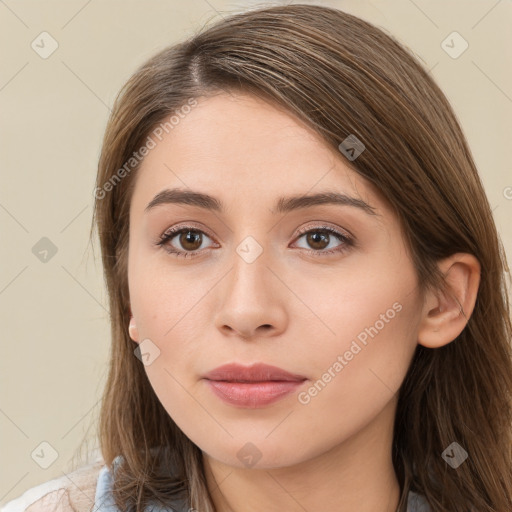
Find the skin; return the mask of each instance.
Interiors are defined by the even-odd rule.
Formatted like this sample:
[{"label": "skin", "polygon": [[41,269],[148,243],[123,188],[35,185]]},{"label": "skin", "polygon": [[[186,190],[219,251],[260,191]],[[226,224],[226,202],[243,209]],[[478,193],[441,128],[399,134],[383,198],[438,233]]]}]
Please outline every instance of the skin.
[{"label": "skin", "polygon": [[[397,218],[375,188],[352,170],[342,156],[326,146],[315,133],[291,115],[254,96],[220,94],[200,101],[146,156],[140,168],[131,203],[128,274],[131,312],[130,337],[138,343],[148,338],[161,352],[145,369],[158,398],[178,426],[203,452],[208,486],[218,512],[330,510],[368,512],[395,512],[400,490],[391,459],[392,434],[398,392],[418,343],[435,349],[453,341],[467,323],[453,297],[431,293],[419,296],[416,273],[407,251]],[[307,377],[299,392],[310,389],[367,327],[373,326],[397,302],[402,307],[350,361],[306,404],[298,402],[298,391],[271,405],[255,409],[234,407],[216,397],[201,376],[226,362],[264,362]],[[469,319],[476,299],[480,268],[474,256],[458,253],[439,264]],[[375,217],[348,205],[321,205],[281,214],[270,212],[281,195],[310,194],[328,190],[363,199],[379,213]],[[161,189],[178,187],[208,193],[227,205],[223,214],[195,206],[174,204],[159,205],[145,214],[145,207]],[[167,245],[197,254],[192,259],[176,257],[154,243],[170,226],[190,226],[205,234],[194,244],[177,235]],[[313,231],[326,224],[344,234],[352,234],[356,244],[351,247],[328,233],[324,247],[297,232],[304,227]],[[254,238],[264,251],[250,264],[235,251],[248,235]],[[261,458],[251,467],[236,455],[249,441],[255,447],[245,449]],[[317,253],[342,246],[345,250],[327,255]]]}]

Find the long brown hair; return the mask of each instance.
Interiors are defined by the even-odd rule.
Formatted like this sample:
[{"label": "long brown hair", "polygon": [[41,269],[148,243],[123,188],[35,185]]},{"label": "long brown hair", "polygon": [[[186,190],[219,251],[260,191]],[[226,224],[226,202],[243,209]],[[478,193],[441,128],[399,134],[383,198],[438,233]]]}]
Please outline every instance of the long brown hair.
[{"label": "long brown hair", "polygon": [[[205,28],[184,42],[165,48],[142,65],[120,91],[107,126],[98,167],[93,224],[97,222],[104,272],[109,298],[112,339],[109,373],[103,398],[99,426],[100,450],[108,466],[118,454],[128,462],[117,469],[114,485],[115,502],[120,509],[142,511],[150,501],[166,504],[180,492],[193,508],[206,512],[215,510],[206,485],[201,450],[184,435],[160,403],[134,350],[138,345],[130,339],[127,329],[130,317],[127,268],[130,199],[140,160],[134,157],[160,124],[185,115],[196,98],[226,91],[254,93],[293,114],[313,128],[334,149],[351,134],[367,147],[354,161],[339,155],[352,170],[373,183],[396,211],[419,278],[420,291],[442,289],[445,284],[436,264],[439,260],[461,251],[475,255],[481,266],[481,280],[474,310],[459,338],[441,348],[431,349],[418,345],[399,393],[393,442],[393,463],[401,488],[399,512],[405,512],[410,489],[425,496],[433,511],[466,512],[504,512],[512,509],[512,359],[510,343],[512,332],[506,277],[509,266],[493,220],[492,213],[467,142],[450,105],[437,84],[412,54],[391,36],[362,19],[333,8],[296,4],[259,9],[231,16]],[[455,441],[468,452],[468,459],[455,470],[448,466],[440,454]],[[173,474],[160,470],[168,464],[176,469]]]}]

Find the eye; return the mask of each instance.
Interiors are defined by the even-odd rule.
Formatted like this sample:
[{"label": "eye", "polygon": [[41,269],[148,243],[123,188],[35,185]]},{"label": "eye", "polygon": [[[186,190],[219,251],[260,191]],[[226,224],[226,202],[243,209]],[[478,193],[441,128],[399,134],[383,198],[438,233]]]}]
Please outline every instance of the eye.
[{"label": "eye", "polygon": [[[312,228],[303,228],[298,232],[302,235],[297,238],[300,239],[304,237],[306,242],[314,250],[308,250],[309,253],[315,256],[320,256],[328,254],[344,252],[354,245],[353,239],[329,226],[319,226]],[[339,240],[341,243],[333,248],[329,248],[333,237]],[[324,250],[328,248],[330,250]]]},{"label": "eye", "polygon": [[[161,246],[170,254],[177,257],[181,257],[190,258],[198,256],[202,245],[205,238],[210,238],[205,232],[193,226],[178,226],[169,229],[155,242],[157,246]],[[298,240],[303,238],[312,249],[306,251],[315,256],[324,256],[336,253],[344,252],[354,245],[353,239],[347,235],[329,226],[315,226],[317,227],[302,228],[299,232]],[[329,248],[333,237],[340,242],[338,245]]]},{"label": "eye", "polygon": [[[180,226],[171,228],[164,233],[156,243],[156,245],[164,247],[166,251],[174,256],[189,258],[196,256],[202,244],[204,237],[211,238],[202,231],[192,226]],[[175,247],[172,243],[176,237],[176,243],[180,245],[184,250]]]}]

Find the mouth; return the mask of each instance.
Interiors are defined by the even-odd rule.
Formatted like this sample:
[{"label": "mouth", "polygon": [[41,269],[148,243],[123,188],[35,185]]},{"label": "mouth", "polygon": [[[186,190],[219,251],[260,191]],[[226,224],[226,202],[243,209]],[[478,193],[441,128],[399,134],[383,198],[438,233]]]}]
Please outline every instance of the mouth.
[{"label": "mouth", "polygon": [[260,363],[249,367],[232,363],[217,368],[206,374],[203,378],[215,395],[230,405],[246,408],[257,408],[272,404],[296,390],[308,379],[304,376],[291,373],[277,367]]}]

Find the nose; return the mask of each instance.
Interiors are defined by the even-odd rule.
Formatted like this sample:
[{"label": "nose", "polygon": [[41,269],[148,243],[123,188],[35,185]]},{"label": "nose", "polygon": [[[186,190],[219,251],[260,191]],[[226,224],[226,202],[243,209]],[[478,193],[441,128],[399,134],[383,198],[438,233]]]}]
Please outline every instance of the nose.
[{"label": "nose", "polygon": [[290,293],[279,279],[275,276],[275,271],[267,265],[267,260],[263,254],[250,264],[236,253],[233,259],[233,267],[223,281],[222,286],[217,286],[217,305],[215,323],[217,328],[225,335],[246,339],[252,339],[277,336],[287,328],[288,317],[285,307],[285,301],[289,300]]}]

